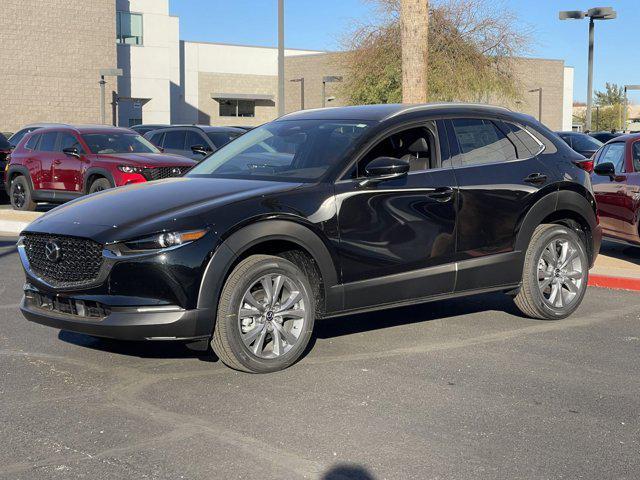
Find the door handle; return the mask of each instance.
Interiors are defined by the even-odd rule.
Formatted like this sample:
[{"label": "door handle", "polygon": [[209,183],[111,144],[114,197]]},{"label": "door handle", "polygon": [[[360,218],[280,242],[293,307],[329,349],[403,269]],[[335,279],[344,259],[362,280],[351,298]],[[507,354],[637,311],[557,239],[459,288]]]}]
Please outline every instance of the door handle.
[{"label": "door handle", "polygon": [[428,197],[436,200],[439,202],[445,202],[450,201],[454,193],[454,189],[450,187],[441,187],[436,189],[432,192],[427,194]]},{"label": "door handle", "polygon": [[54,165],[59,165],[63,162],[61,160],[57,159],[56,158],[53,162]]},{"label": "door handle", "polygon": [[540,184],[545,183],[547,179],[547,175],[540,173],[533,173],[523,179],[524,182],[534,184]]}]

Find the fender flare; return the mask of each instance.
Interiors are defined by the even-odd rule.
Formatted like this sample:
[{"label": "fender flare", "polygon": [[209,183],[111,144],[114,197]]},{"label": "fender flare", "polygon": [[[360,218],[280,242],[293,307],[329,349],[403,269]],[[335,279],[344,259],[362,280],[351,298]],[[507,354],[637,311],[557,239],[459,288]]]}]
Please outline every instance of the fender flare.
[{"label": "fender flare", "polygon": [[87,194],[90,187],[88,183],[89,178],[93,175],[96,174],[100,175],[106,178],[111,184],[113,189],[116,185],[114,178],[111,172],[103,168],[97,167],[90,167],[84,172],[83,191]]},{"label": "fender flare", "polygon": [[10,166],[5,177],[5,182],[6,192],[8,193],[11,187],[9,179],[11,178],[14,173],[18,172],[27,178],[30,188],[33,193],[34,187],[32,179],[29,171],[27,167],[23,165],[19,165],[15,164]]},{"label": "fender flare", "polygon": [[205,270],[198,295],[197,308],[216,310],[223,285],[234,263],[248,250],[257,244],[273,240],[285,240],[296,244],[305,249],[314,259],[321,273],[323,279],[326,311],[332,311],[341,309],[342,297],[341,292],[338,286],[338,274],[335,262],[329,250],[320,237],[308,227],[294,221],[275,219],[273,220],[262,220],[241,228],[232,234],[221,243],[212,256]]}]

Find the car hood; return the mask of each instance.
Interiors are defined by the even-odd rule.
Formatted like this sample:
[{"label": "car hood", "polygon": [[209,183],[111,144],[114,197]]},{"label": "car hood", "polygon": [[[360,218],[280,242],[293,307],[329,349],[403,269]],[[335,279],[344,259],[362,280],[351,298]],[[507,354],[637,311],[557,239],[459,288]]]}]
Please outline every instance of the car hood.
[{"label": "car hood", "polygon": [[196,164],[197,162],[191,159],[178,155],[160,153],[156,154],[120,153],[118,154],[99,154],[100,159],[124,163],[136,166],[145,167],[178,166],[188,166],[190,167]]},{"label": "car hood", "polygon": [[261,197],[294,189],[301,185],[296,183],[247,180],[182,177],[147,183],[143,183],[107,190],[86,196],[55,208],[30,224],[24,232],[47,233],[91,238],[101,243],[115,242],[138,237],[165,230],[195,229],[215,225],[216,219],[225,214],[221,207],[253,197]]}]

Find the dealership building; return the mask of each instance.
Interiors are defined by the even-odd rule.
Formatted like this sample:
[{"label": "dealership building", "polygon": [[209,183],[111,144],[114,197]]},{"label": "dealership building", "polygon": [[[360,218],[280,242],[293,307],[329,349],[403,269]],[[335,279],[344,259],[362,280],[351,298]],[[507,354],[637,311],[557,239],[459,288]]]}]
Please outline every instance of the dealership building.
[{"label": "dealership building", "polygon": [[[184,41],[180,40],[179,18],[169,15],[169,0],[3,0],[3,14],[0,18],[0,63],[4,66],[0,74],[0,131],[15,131],[24,124],[36,122],[101,123],[100,71],[122,68],[122,77],[105,76],[107,122],[127,127],[140,123],[235,125],[255,126],[277,117],[277,48]],[[560,60],[520,58],[515,60],[515,70],[520,86],[520,99],[504,106],[538,117],[540,88],[542,96],[542,121],[553,129],[572,129],[573,69]],[[341,61],[342,53],[288,49],[285,53],[285,111],[345,104],[336,81],[348,75]]]}]

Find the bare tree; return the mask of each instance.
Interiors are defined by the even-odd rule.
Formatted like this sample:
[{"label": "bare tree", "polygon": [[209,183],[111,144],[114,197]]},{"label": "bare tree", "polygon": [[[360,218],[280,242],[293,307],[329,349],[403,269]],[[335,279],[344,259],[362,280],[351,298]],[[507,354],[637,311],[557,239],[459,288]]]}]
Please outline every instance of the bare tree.
[{"label": "bare tree", "polygon": [[428,0],[401,0],[400,28],[401,34],[402,60],[402,97],[404,103],[425,103],[427,99],[428,34],[429,30]]}]

